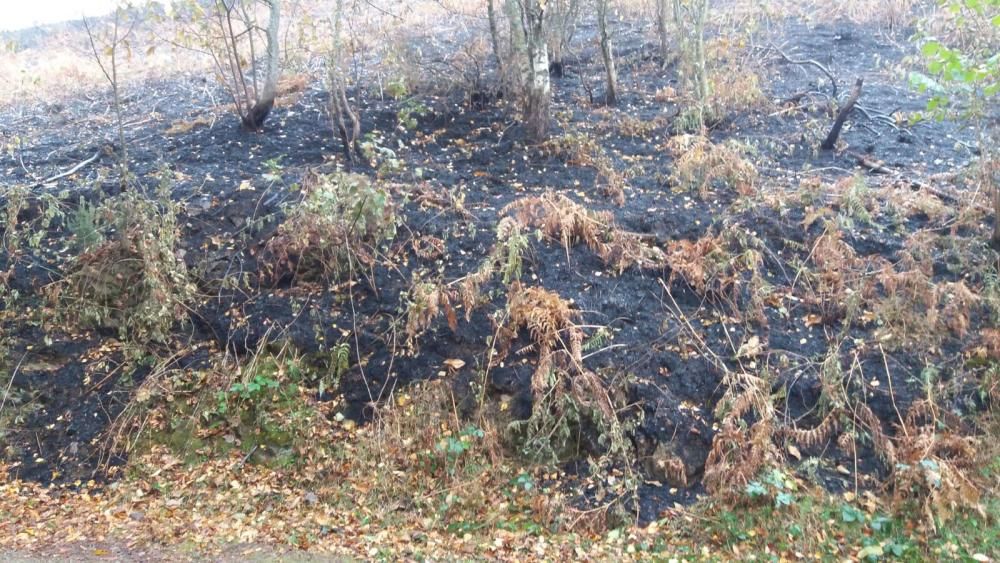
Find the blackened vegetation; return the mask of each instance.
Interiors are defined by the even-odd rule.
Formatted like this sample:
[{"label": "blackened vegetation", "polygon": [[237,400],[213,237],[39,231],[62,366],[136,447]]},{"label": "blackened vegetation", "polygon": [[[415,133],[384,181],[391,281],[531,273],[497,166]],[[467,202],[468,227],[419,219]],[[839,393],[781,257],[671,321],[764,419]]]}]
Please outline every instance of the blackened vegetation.
[{"label": "blackened vegetation", "polygon": [[[797,440],[804,467],[832,489],[873,485],[892,470],[881,457],[905,413],[923,397],[928,366],[949,393],[947,407],[966,412],[985,406],[964,363],[964,351],[991,321],[979,305],[965,321],[947,307],[962,293],[958,283],[983,286],[982,273],[969,277],[935,247],[914,248],[908,234],[939,225],[926,192],[906,200],[910,185],[891,189],[913,213],[889,216],[886,204],[849,180],[865,173],[850,155],[816,151],[822,132],[806,136],[807,126],[826,131],[831,118],[825,107],[749,108],[727,115],[696,146],[723,146],[727,140],[751,145],[760,179],[735,186],[719,175],[699,179],[695,189],[678,185],[677,160],[665,142],[680,115],[681,102],[661,93],[677,85],[674,73],[662,71],[639,38],[621,38],[621,108],[596,108],[586,104],[589,77],[601,73],[600,57],[582,58],[553,88],[559,150],[541,151],[510,135],[518,130],[491,92],[423,101],[429,109],[412,130],[399,126],[399,104],[356,93],[367,132],[378,133],[392,153],[376,151],[365,172],[392,191],[403,226],[389,243],[360,248],[337,278],[319,282],[289,270],[271,276],[266,249],[301,194],[290,186],[308,186],[315,172],[332,173],[331,140],[339,135],[348,161],[360,160],[359,130],[344,92],[334,93],[344,112],[329,120],[327,93],[307,91],[290,110],[267,104],[247,117],[243,126],[256,131],[270,115],[269,135],[246,136],[209,120],[168,136],[168,127],[197,118],[166,105],[162,123],[128,131],[135,174],[152,185],[162,165],[171,168],[173,199],[183,202],[180,252],[200,291],[187,326],[176,326],[170,368],[201,366],[207,349],[245,358],[271,341],[319,355],[344,342],[351,348],[351,367],[339,381],[348,417],[371,418],[379,402],[412,380],[439,376],[446,360],[461,359],[466,367],[452,374],[461,405],[472,408],[479,396],[510,399],[512,415],[526,417],[532,413],[532,378],[536,371],[527,333],[514,334],[506,363],[491,366],[487,354],[497,329],[490,312],[506,306],[503,280],[486,280],[467,319],[436,318],[410,354],[402,330],[415,279],[451,283],[473,274],[496,247],[502,208],[550,192],[614,218],[620,236],[660,255],[662,262],[614,267],[594,241],[529,234],[519,276],[572,304],[587,340],[602,326],[609,336],[582,354],[587,370],[612,381],[630,377],[627,397],[636,426],[629,434],[643,477],[669,486],[643,485],[639,493],[643,520],[702,491],[709,459],[740,459],[717,445],[757,440],[758,462],[780,454],[773,447]],[[20,318],[3,317],[11,358],[25,357],[26,367],[9,384],[28,414],[3,437],[13,473],[28,478],[70,482],[100,474],[105,433],[149,367],[102,347],[114,334],[46,332],[52,346],[37,346],[45,336]],[[924,104],[875,71],[875,59],[899,60],[904,53],[861,28],[843,42],[841,29],[790,24],[785,32],[802,57],[823,59],[832,72],[865,77],[864,102],[869,106],[919,111]],[[842,111],[840,139],[851,146],[865,146],[895,169],[927,174],[947,171],[963,157],[949,136],[963,135],[947,121],[911,131],[917,143],[901,143],[886,124]],[[23,153],[26,168],[46,178],[85,159],[98,124],[54,128],[42,114],[19,123],[33,142]],[[28,304],[43,305],[39,288],[61,275],[57,243],[52,250],[0,257]],[[767,98],[801,103],[823,78],[803,68],[762,61]],[[114,187],[94,166],[45,190],[76,189],[66,205],[76,206],[80,192],[92,197]],[[875,299],[891,287],[913,292],[930,283],[952,283],[950,294],[914,295],[925,307],[917,312]],[[933,348],[891,338],[914,333],[931,312],[949,320]],[[4,181],[29,184],[33,179],[18,165]],[[138,115],[149,114],[150,94],[128,109]],[[188,93],[172,81],[154,87],[180,97]],[[68,226],[57,222],[51,229],[52,241],[65,240]],[[853,310],[848,295],[869,296],[867,308]],[[901,329],[889,334],[877,318],[899,320]],[[973,237],[957,234],[950,244],[974,246]],[[85,115],[86,104],[70,101],[66,111]],[[622,206],[607,192],[612,180],[621,190]],[[768,193],[782,195],[779,205],[768,205]],[[775,402],[770,409],[756,403],[762,396]],[[772,378],[739,379],[752,371]]]}]

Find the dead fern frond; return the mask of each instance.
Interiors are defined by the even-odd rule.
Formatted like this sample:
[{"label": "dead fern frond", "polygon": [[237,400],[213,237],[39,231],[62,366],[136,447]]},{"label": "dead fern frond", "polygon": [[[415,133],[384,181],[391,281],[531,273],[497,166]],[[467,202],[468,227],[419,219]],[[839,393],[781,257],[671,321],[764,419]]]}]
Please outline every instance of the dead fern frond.
[{"label": "dead fern frond", "polygon": [[584,244],[604,262],[619,272],[633,266],[646,269],[661,268],[665,263],[665,257],[660,249],[646,245],[637,235],[621,231],[617,226],[612,215],[607,212],[596,212],[586,208],[564,195],[551,192],[546,192],[539,196],[532,196],[520,199],[502,208],[501,214],[512,218],[524,228],[537,229],[545,236],[560,242],[564,246],[568,257],[570,248],[578,244]]},{"label": "dead fern frond", "polygon": [[684,189],[697,191],[702,197],[706,197],[715,184],[722,184],[742,195],[752,195],[755,191],[755,186],[758,176],[757,170],[744,156],[744,151],[735,141],[715,145],[707,137],[696,135],[680,135],[670,139],[665,148],[676,157],[672,178],[675,184]]},{"label": "dead fern frond", "polygon": [[897,460],[896,449],[893,443],[883,430],[881,422],[869,406],[860,403],[852,406],[853,412],[854,420],[865,428],[871,438],[874,449],[884,461],[887,467],[893,468]]},{"label": "dead fern frond", "polygon": [[762,420],[755,423],[748,429],[741,428],[733,419],[725,419],[714,437],[706,462],[703,481],[707,490],[712,494],[726,496],[736,496],[765,468],[777,462],[777,449],[773,443],[774,428],[771,420]]},{"label": "dead fern frond", "polygon": [[954,432],[960,431],[963,426],[961,419],[957,416],[940,408],[936,403],[927,399],[921,399],[913,403],[909,408],[903,420],[902,434],[918,433],[923,432],[927,428],[934,430],[941,428]]},{"label": "dead fern frond", "polygon": [[[908,502],[916,504],[923,514],[922,525],[935,530],[937,521],[946,521],[960,508],[978,508],[981,492],[974,480],[974,469],[978,460],[977,438],[958,435],[948,429],[940,431],[929,425],[915,428],[898,438],[898,462],[892,477],[893,501],[898,504]],[[917,412],[908,412],[906,420],[918,419],[934,410],[926,405],[920,405]]]},{"label": "dead fern frond", "polygon": [[449,327],[453,331],[457,331],[457,319],[452,304],[452,295],[448,288],[438,284],[423,282],[417,282],[411,287],[406,326],[407,344],[411,350],[415,349],[417,338],[426,331],[441,312],[445,313]]},{"label": "dead fern frond", "polygon": [[712,446],[706,461],[703,481],[709,492],[724,496],[732,496],[737,494],[766,467],[777,463],[780,454],[774,443],[775,423],[774,408],[769,395],[769,387],[763,378],[745,373],[728,373],[723,382],[727,388],[716,409],[716,414],[721,420],[720,429],[713,438]]},{"label": "dead fern frond", "polygon": [[552,349],[562,340],[559,333],[563,331],[570,332],[576,329],[573,320],[579,316],[579,311],[572,309],[570,304],[555,293],[540,287],[524,287],[517,282],[511,286],[509,293],[508,308],[511,324],[515,327],[524,327],[528,329],[534,342],[541,349]]},{"label": "dead fern frond", "polygon": [[667,260],[670,266],[672,282],[674,277],[679,276],[692,287],[700,293],[704,294],[708,292],[710,280],[717,274],[712,259],[724,253],[719,237],[707,236],[693,241],[684,239],[673,241],[667,247]]},{"label": "dead fern frond", "polygon": [[838,410],[831,410],[816,427],[809,429],[802,429],[791,427],[782,428],[782,434],[800,447],[813,448],[822,445],[828,441],[839,432],[841,427],[840,418],[843,413]]}]

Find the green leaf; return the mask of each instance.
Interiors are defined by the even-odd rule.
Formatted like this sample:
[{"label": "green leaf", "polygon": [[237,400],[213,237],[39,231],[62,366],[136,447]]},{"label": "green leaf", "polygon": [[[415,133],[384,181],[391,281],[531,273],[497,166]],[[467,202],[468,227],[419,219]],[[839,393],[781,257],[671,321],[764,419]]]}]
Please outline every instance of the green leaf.
[{"label": "green leaf", "polygon": [[868,546],[860,550],[857,555],[857,559],[876,559],[884,555],[884,552],[882,546],[877,544]]},{"label": "green leaf", "polygon": [[745,490],[748,495],[753,498],[765,495],[767,493],[767,489],[760,483],[755,481],[754,482],[748,483]]},{"label": "green leaf", "polygon": [[841,511],[842,521],[846,523],[852,523],[864,521],[864,514],[858,509],[849,505],[844,505]]},{"label": "green leaf", "polygon": [[925,43],[921,48],[921,53],[928,57],[932,57],[937,55],[942,49],[942,45],[937,40],[933,40]]},{"label": "green leaf", "polygon": [[794,496],[790,493],[784,492],[778,494],[775,498],[775,502],[776,506],[780,507],[785,506],[790,506],[794,501]]}]

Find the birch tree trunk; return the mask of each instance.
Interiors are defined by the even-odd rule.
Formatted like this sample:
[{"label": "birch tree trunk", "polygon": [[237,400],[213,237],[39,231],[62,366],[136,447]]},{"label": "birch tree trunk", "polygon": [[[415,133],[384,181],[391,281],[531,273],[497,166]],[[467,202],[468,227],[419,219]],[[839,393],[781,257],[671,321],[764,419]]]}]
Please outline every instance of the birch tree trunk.
[{"label": "birch tree trunk", "polygon": [[709,106],[710,88],[705,51],[704,31],[709,11],[709,0],[689,0],[685,3],[680,0],[673,0],[673,17],[681,38],[682,51],[685,61],[685,71],[692,75],[686,78],[697,104],[696,110],[697,128],[703,129],[706,121],[706,114],[711,110]]},{"label": "birch tree trunk", "polygon": [[545,20],[546,0],[506,0],[506,11],[511,24],[512,51],[515,55],[520,73],[520,82],[524,124],[528,139],[534,142],[543,142],[548,135],[551,88],[549,73],[549,62],[545,31]]},{"label": "birch tree trunk", "polygon": [[703,112],[707,105],[710,92],[709,87],[707,67],[705,52],[704,30],[707,20],[709,9],[709,0],[696,0],[695,5],[692,9],[697,10],[695,17],[695,26],[694,33],[695,47],[696,81],[698,86],[697,93]]},{"label": "birch tree trunk", "polygon": [[607,78],[606,101],[607,105],[615,105],[617,102],[618,84],[617,73],[615,65],[612,40],[608,28],[608,13],[610,0],[598,0],[598,25],[600,37],[600,45]]},{"label": "birch tree trunk", "polygon": [[333,124],[341,139],[343,151],[349,168],[353,166],[359,159],[361,155],[360,145],[361,125],[358,113],[351,105],[346,93],[346,84],[344,62],[346,55],[343,43],[343,21],[345,9],[344,0],[336,0],[334,5],[332,42],[330,54],[327,63],[330,94],[330,113]]}]

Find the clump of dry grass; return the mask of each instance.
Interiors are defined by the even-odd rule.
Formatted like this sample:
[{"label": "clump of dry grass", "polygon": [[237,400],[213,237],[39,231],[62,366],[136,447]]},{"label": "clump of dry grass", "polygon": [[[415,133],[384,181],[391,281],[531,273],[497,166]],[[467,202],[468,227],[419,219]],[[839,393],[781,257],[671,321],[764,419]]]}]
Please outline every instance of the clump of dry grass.
[{"label": "clump of dry grass", "polygon": [[621,136],[639,139],[650,139],[667,131],[668,127],[668,118],[664,115],[660,115],[652,119],[645,119],[626,114],[616,114],[614,127]]},{"label": "clump of dry grass", "polygon": [[[965,53],[980,53],[988,57],[996,53],[1000,47],[1000,28],[992,23],[992,19],[1000,15],[1000,7],[989,2],[977,2],[980,11],[970,9],[963,3],[956,3],[959,9],[953,9],[952,3],[938,3],[919,20],[920,33],[928,37],[932,37],[952,48],[956,48]],[[907,0],[895,0],[900,3]]]},{"label": "clump of dry grass", "polygon": [[740,65],[726,65],[710,73],[709,79],[712,85],[712,92],[709,99],[712,113],[718,118],[751,110],[762,109],[767,107],[769,100],[761,88],[761,76],[751,68]]},{"label": "clump of dry grass", "polygon": [[736,21],[757,20],[763,18],[778,20],[788,18],[801,18],[808,21],[825,22],[845,19],[862,24],[871,24],[890,30],[904,30],[913,22],[916,15],[914,9],[916,2],[912,0],[845,0],[837,2],[823,2],[816,0],[772,0],[763,6],[758,2],[747,0],[738,0],[727,5],[726,11],[730,18]]},{"label": "clump of dry grass", "polygon": [[732,140],[718,145],[710,141],[707,137],[695,135],[680,135],[672,138],[666,143],[666,150],[676,159],[672,179],[675,184],[682,189],[696,191],[703,197],[707,197],[712,189],[718,185],[733,189],[742,195],[753,195],[758,176],[757,168],[744,157],[745,150]]},{"label": "clump of dry grass", "polygon": [[438,380],[415,385],[397,395],[394,402],[379,408],[375,421],[359,431],[359,438],[346,461],[346,483],[366,484],[362,495],[366,506],[381,507],[380,514],[391,515],[398,512],[403,519],[408,514],[419,514],[421,518],[428,518],[437,526],[466,522],[495,525],[512,521],[521,521],[547,527],[555,524],[564,512],[561,495],[540,487],[521,488],[510,485],[522,470],[505,456],[502,433],[488,418],[464,419],[459,413],[448,381]]},{"label": "clump of dry grass", "polygon": [[709,42],[706,46],[706,56],[712,61],[709,72],[710,92],[708,102],[710,115],[716,120],[747,111],[766,108],[770,102],[761,85],[761,70],[759,62],[751,59],[744,46],[727,37],[722,37]]},{"label": "clump of dry grass", "polygon": [[174,136],[188,133],[198,127],[211,126],[215,123],[217,117],[208,115],[202,115],[193,119],[176,121],[171,124],[164,133],[166,136]]},{"label": "clump of dry grass", "polygon": [[912,504],[926,517],[921,520],[921,525],[936,531],[938,522],[946,522],[960,510],[978,507],[982,489],[975,483],[975,469],[981,460],[978,454],[978,441],[975,437],[964,435],[958,418],[942,410],[932,402],[925,400],[913,404],[901,424],[896,441],[896,460],[891,482],[895,504]]}]

